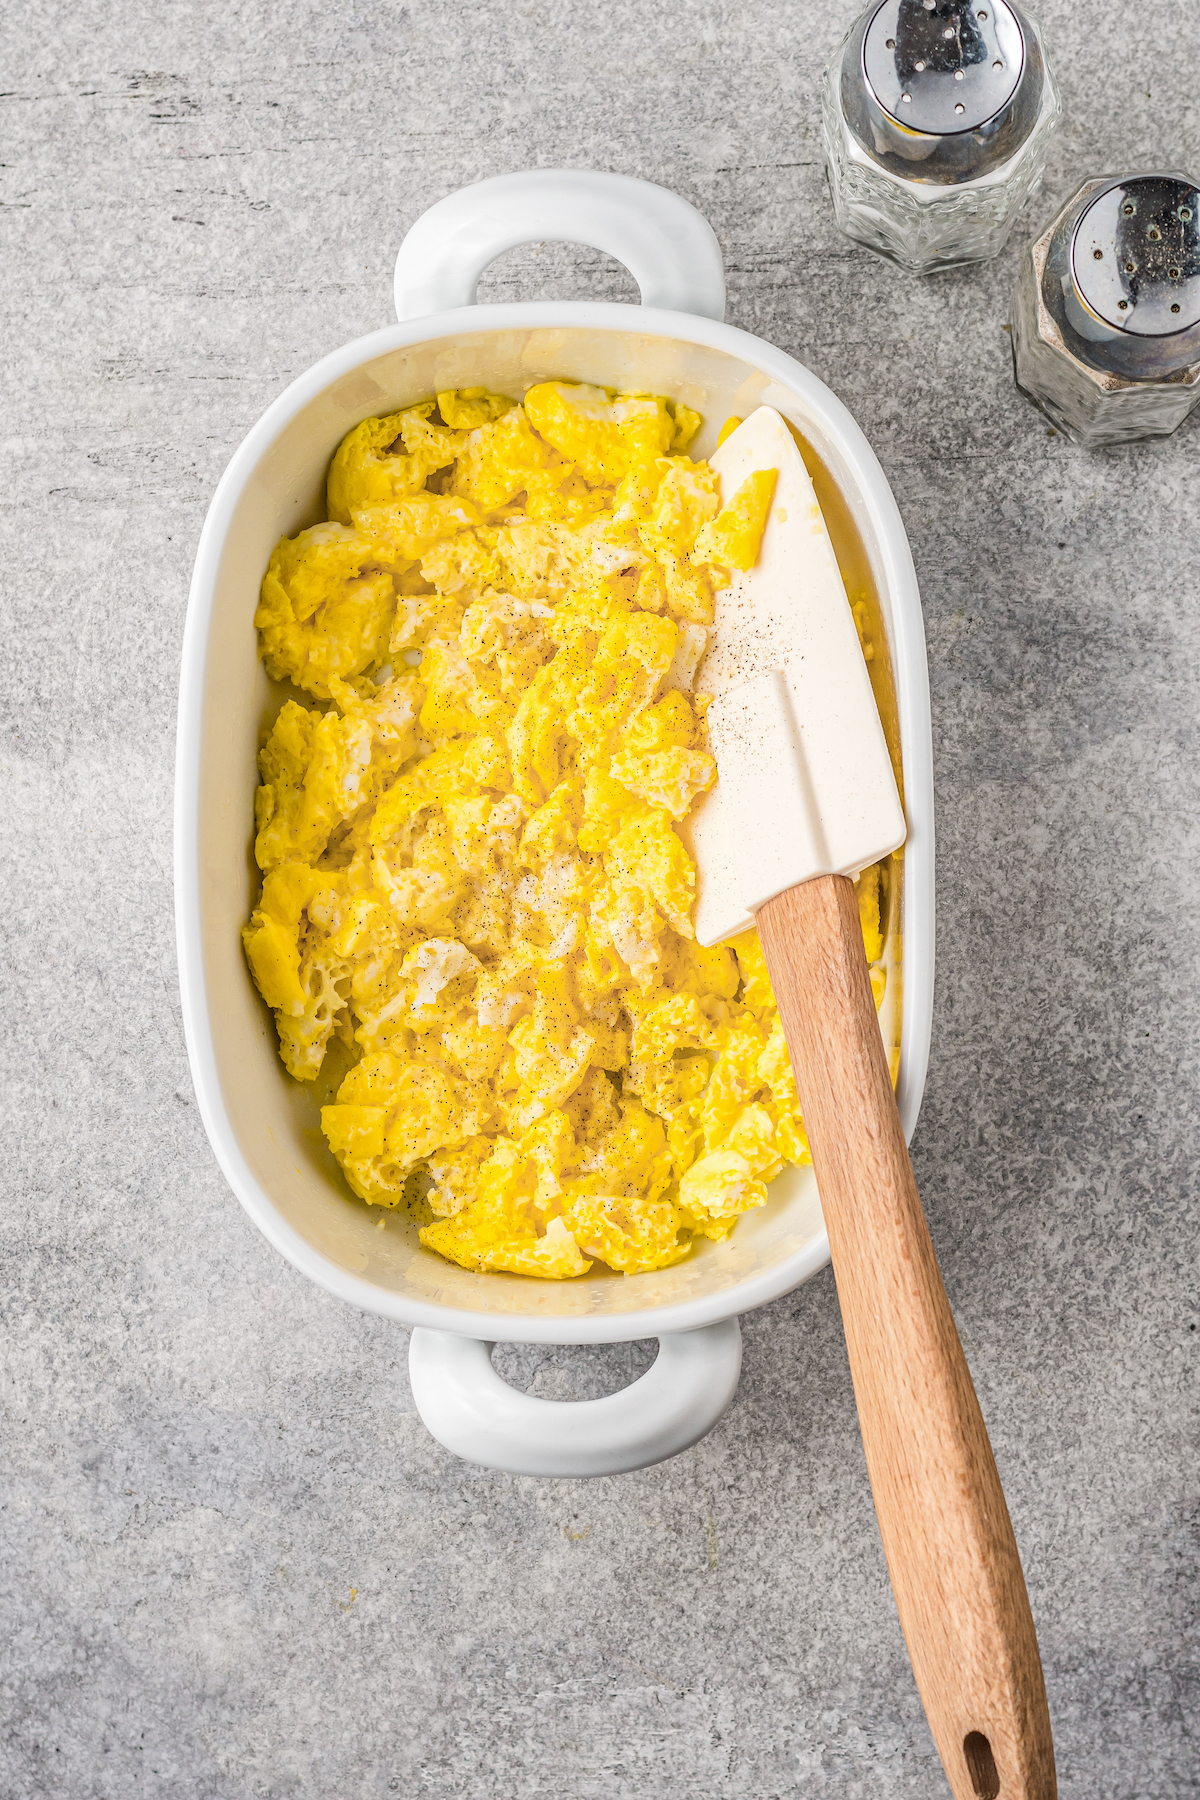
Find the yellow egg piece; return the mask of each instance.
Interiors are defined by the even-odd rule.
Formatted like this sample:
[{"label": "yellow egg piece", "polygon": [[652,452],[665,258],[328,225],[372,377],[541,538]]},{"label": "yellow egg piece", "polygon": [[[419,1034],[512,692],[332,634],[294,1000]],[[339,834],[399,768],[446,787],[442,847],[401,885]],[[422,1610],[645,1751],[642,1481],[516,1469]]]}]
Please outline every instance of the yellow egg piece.
[{"label": "yellow egg piece", "polygon": [[327,481],[327,500],[330,519],[349,525],[354,510],[365,506],[387,504],[422,491],[429,476],[453,463],[462,441],[461,434],[430,422],[434,404],[428,403],[383,417],[366,419],[345,437],[333,457]]},{"label": "yellow egg piece", "polygon": [[777,470],[770,469],[753,471],[738,488],[730,501],[712,522],[703,527],[696,537],[695,554],[697,559],[745,572],[752,568],[757,561],[777,481]]},{"label": "yellow egg piece", "polygon": [[512,409],[516,403],[508,397],[495,394],[481,386],[439,392],[437,396],[437,409],[447,427],[470,430],[493,421]]},{"label": "yellow egg piece", "polygon": [[389,639],[395,604],[396,557],[391,547],[379,539],[333,522],[314,527],[277,544],[264,576],[254,622],[259,632],[261,657],[274,679],[289,680],[315,697],[330,698],[330,681],[356,675],[381,658]]}]

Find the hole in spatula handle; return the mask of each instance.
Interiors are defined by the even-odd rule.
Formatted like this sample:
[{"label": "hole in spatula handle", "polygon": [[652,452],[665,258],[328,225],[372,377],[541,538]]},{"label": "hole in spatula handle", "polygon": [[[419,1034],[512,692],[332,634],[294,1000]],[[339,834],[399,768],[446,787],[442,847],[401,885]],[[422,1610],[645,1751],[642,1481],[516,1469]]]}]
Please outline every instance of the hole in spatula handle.
[{"label": "hole in spatula handle", "polygon": [[965,1737],[963,1748],[974,1790],[980,1800],[997,1800],[1000,1790],[999,1776],[989,1740],[980,1732],[971,1732]]}]

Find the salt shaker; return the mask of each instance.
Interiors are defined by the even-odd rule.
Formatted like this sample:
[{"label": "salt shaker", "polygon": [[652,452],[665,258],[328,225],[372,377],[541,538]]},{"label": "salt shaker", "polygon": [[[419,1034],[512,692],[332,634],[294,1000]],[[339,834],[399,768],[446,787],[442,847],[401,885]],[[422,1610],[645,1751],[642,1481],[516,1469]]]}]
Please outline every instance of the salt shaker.
[{"label": "salt shaker", "polygon": [[1062,112],[1059,91],[1045,57],[1040,31],[1030,15],[1009,0],[881,0],[862,13],[824,72],[822,122],[827,169],[837,222],[844,232],[916,274],[986,259],[1000,252],[1022,207],[1040,182],[1049,140]]},{"label": "salt shaker", "polygon": [[1150,172],[1087,179],[1024,254],[1011,304],[1011,334],[1016,383],[1066,435],[1090,447],[1172,433],[1200,400],[1200,186],[1183,174]]}]

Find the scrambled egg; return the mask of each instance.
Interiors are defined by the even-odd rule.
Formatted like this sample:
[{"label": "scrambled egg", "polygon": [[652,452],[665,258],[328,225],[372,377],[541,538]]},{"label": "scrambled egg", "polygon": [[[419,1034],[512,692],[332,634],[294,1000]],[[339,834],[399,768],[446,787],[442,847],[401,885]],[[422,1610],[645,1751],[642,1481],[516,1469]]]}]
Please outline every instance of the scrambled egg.
[{"label": "scrambled egg", "polygon": [[[690,692],[718,584],[755,561],[772,498],[774,472],[754,474],[721,509],[715,472],[684,454],[701,420],[670,400],[552,382],[533,387],[522,403],[472,388],[358,424],[332,457],[327,521],[280,542],[270,558],[255,619],[266,668],[306,696],[285,702],[261,753],[255,850],[264,883],[243,941],[254,978],[276,1017],[283,1063],[298,1081],[316,1077],[335,1033],[358,1055],[321,1124],[353,1191],[372,1205],[426,1202],[422,1242],[463,1267],[563,1279],[586,1273],[593,1260],[632,1274],[684,1259],[698,1238],[723,1239],[785,1164],[809,1161],[794,1079],[756,932],[708,951],[692,935],[695,870],[675,826],[715,778],[700,699]],[[879,867],[857,884],[868,960],[881,957]]]}]

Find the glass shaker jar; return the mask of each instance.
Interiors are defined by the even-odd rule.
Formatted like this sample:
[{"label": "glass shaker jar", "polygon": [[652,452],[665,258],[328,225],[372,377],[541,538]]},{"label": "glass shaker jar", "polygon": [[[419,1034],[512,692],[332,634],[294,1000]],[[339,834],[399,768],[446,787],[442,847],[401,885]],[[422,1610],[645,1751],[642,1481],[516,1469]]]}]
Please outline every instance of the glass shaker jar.
[{"label": "glass shaker jar", "polygon": [[1011,335],[1016,383],[1067,436],[1090,447],[1172,433],[1200,401],[1200,186],[1182,174],[1170,172],[1100,177],[1086,180],[1024,254],[1012,300]]},{"label": "glass shaker jar", "polygon": [[883,0],[864,11],[831,59],[823,83],[822,126],[828,176],[838,225],[845,233],[915,273],[989,259],[1001,250],[1024,203],[1040,182],[1049,140],[1062,112],[1059,91],[1046,60],[1039,29],[1028,13],[1008,0]]}]

